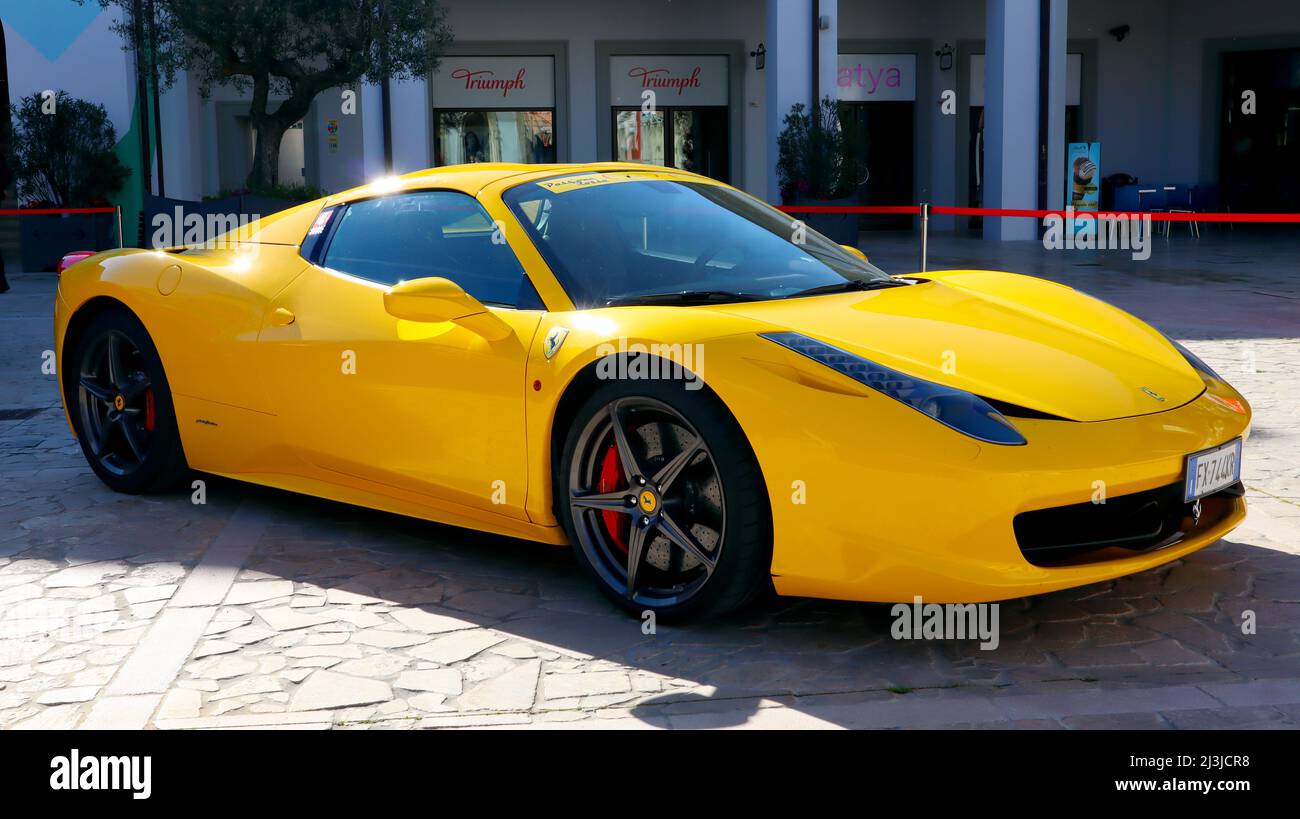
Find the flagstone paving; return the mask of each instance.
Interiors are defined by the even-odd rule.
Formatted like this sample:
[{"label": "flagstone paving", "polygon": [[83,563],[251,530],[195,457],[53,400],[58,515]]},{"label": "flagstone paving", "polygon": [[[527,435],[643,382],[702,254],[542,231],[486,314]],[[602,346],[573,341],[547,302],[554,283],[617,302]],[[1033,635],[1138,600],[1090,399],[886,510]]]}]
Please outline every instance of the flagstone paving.
[{"label": "flagstone paving", "polygon": [[[207,477],[207,503],[195,506],[188,491],[144,498],[112,494],[90,472],[58,409],[54,379],[40,373],[41,352],[49,347],[51,276],[16,273],[0,303],[0,407],[42,409],[26,420],[0,421],[0,727],[302,728],[535,727],[1295,727],[1300,720],[1300,311],[1300,275],[1284,247],[1264,247],[1277,264],[1198,266],[1252,252],[1240,241],[1207,239],[1198,250],[1173,240],[1145,266],[1074,267],[1082,256],[937,239],[931,251],[948,265],[970,256],[1052,276],[1114,301],[1169,331],[1235,382],[1256,408],[1256,422],[1244,456],[1252,516],[1226,540],[1158,570],[1108,583],[1002,604],[1000,646],[984,652],[973,642],[894,641],[888,607],[793,599],[767,601],[725,622],[642,631],[642,622],[615,611],[589,584],[565,550],[453,529]],[[873,260],[909,252],[906,242],[885,238]],[[1243,615],[1254,617],[1255,634],[1242,633]]]}]

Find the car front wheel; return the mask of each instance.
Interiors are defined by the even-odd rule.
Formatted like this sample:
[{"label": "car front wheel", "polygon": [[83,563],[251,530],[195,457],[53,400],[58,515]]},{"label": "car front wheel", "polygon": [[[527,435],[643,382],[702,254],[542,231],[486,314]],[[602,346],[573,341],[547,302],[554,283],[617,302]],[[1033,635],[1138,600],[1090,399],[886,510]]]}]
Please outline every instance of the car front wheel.
[{"label": "car front wheel", "polygon": [[649,610],[667,618],[717,616],[741,607],[770,586],[771,538],[767,495],[756,459],[740,427],[714,395],[685,390],[679,381],[606,382],[583,404],[569,433],[556,482],[559,510],[579,560],[592,572],[603,591],[624,608],[640,615]]}]

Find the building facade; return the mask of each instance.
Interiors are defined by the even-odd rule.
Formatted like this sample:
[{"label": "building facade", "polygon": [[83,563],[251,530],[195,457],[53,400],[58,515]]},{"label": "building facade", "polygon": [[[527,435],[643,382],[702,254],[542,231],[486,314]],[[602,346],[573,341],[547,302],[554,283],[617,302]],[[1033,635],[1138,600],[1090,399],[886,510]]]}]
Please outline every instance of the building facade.
[{"label": "building facade", "polygon": [[[280,181],[338,191],[387,173],[472,161],[581,161],[622,159],[683,167],[718,178],[774,202],[779,200],[775,172],[777,136],[791,105],[828,95],[848,102],[864,126],[869,178],[862,200],[871,204],[930,203],[1014,208],[1061,207],[1066,200],[1068,143],[1100,143],[1100,177],[1123,173],[1152,184],[1201,185],[1235,210],[1300,210],[1300,5],[1292,0],[1075,0],[648,0],[627,4],[586,0],[445,2],[455,39],[432,76],[390,84],[387,118],[378,84],[324,91],[282,144]],[[186,75],[158,95],[158,116],[141,116],[133,54],[110,29],[112,14],[93,2],[1,0],[10,100],[53,87],[105,105],[122,141],[120,154],[137,169],[149,165],[122,198],[128,209],[145,191],[193,201],[241,187],[252,158],[247,93],[220,86],[205,98]],[[1036,235],[1032,221],[939,217],[931,228],[982,229],[989,238],[1026,239]],[[1246,91],[1257,99],[1258,113],[1235,115]],[[646,90],[654,91],[655,110],[643,111]]]}]

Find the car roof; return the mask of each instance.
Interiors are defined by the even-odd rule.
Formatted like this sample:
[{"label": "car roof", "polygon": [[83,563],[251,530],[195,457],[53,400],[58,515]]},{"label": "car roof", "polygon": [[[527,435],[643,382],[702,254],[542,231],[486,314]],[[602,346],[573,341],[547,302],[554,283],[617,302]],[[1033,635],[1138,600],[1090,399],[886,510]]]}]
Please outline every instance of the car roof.
[{"label": "car roof", "polygon": [[485,187],[517,176],[519,183],[569,174],[608,171],[652,173],[658,176],[673,176],[719,184],[714,180],[683,170],[641,163],[616,162],[531,164],[517,163],[478,163],[438,167],[385,178],[272,214],[251,223],[247,234],[239,241],[262,244],[299,245],[322,208],[402,191],[433,188],[458,191],[476,197]]},{"label": "car roof", "polygon": [[323,205],[327,206],[399,191],[432,187],[459,191],[475,196],[488,185],[513,176],[525,176],[531,179],[539,179],[568,174],[605,170],[612,171],[637,171],[680,175],[685,178],[697,177],[696,174],[668,167],[626,162],[595,162],[591,163],[551,163],[537,164],[515,163],[478,163],[438,167],[417,171],[394,177],[387,177],[327,197]]}]

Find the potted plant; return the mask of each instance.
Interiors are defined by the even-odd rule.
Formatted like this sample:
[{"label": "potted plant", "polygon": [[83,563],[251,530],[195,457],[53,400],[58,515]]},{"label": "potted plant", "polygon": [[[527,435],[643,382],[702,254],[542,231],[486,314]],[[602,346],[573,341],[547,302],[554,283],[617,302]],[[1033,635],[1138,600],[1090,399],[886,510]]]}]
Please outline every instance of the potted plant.
[{"label": "potted plant", "polygon": [[[11,110],[12,129],[9,163],[15,179],[18,198],[27,207],[65,208],[106,206],[132,172],[115,156],[116,134],[103,106],[80,100],[60,91],[48,100],[38,93],[23,98]],[[113,214],[63,214],[20,217],[23,267],[27,270],[54,270],[60,258],[67,252],[80,249],[105,249],[115,246]]]},{"label": "potted plant", "polygon": [[[778,137],[777,177],[784,204],[823,206],[858,205],[860,190],[868,175],[863,157],[865,147],[857,120],[849,114],[844,103],[826,97],[813,103],[811,110],[797,102],[784,118],[782,131]],[[801,216],[809,226],[837,242],[856,246],[858,217],[850,213],[810,213]]]}]

